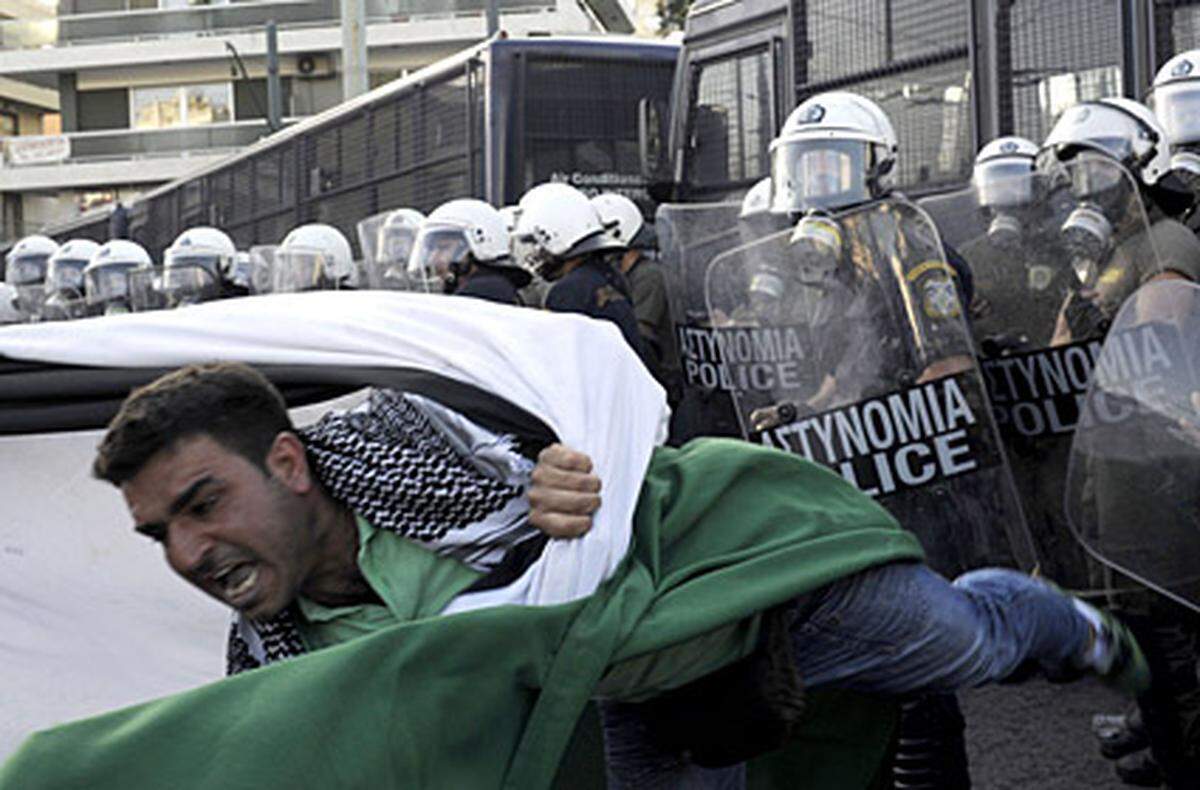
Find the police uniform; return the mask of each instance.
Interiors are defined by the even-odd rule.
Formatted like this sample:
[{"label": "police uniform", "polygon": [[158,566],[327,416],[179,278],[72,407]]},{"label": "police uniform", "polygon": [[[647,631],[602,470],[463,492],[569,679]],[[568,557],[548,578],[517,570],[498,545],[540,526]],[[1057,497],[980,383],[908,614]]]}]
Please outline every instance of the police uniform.
[{"label": "police uniform", "polygon": [[493,302],[518,306],[523,306],[523,302],[519,295],[517,287],[511,278],[504,273],[493,268],[477,264],[477,271],[467,277],[463,283],[454,291],[454,295],[478,298]]},{"label": "police uniform", "polygon": [[627,343],[643,360],[647,359],[630,296],[629,287],[623,276],[601,257],[591,256],[556,282],[546,296],[545,308],[555,312],[578,313],[599,319],[611,321],[619,328]]}]

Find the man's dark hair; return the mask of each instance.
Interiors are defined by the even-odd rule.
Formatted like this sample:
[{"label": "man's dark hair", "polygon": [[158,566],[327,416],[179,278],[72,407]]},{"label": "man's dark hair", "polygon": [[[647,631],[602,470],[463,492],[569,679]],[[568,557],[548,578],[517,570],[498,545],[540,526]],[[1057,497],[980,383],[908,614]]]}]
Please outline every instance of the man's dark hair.
[{"label": "man's dark hair", "polygon": [[265,470],[266,455],[279,432],[294,430],[282,394],[261,374],[245,364],[225,362],[186,366],[131,392],[109,425],[93,464],[93,476],[118,486],[134,477],[155,454],[188,437],[206,435]]}]

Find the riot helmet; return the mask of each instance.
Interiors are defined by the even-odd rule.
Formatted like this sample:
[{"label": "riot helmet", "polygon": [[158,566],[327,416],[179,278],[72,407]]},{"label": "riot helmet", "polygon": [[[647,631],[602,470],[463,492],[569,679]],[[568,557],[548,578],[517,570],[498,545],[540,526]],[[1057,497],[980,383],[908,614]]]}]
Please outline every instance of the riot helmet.
[{"label": "riot helmet", "polygon": [[830,92],[816,95],[804,101],[788,116],[780,133],[770,144],[772,188],[772,210],[777,213],[795,214],[815,209],[830,210],[845,208],[879,197],[887,191],[887,178],[894,168],[898,150],[897,138],[891,122],[877,104],[861,96],[846,92]]},{"label": "riot helmet", "polygon": [[1022,215],[1023,211],[1037,200],[1035,169],[1039,149],[1035,143],[1021,137],[1005,136],[996,139],[984,146],[976,157],[972,177],[972,184],[978,206],[991,218],[987,233],[990,241],[999,247],[1011,249],[1018,245],[1025,226]]},{"label": "riot helmet", "polygon": [[45,282],[46,301],[43,308],[44,317],[48,320],[66,320],[83,317],[86,313],[84,270],[101,245],[89,239],[73,239],[62,245],[49,259]]},{"label": "riot helmet", "polygon": [[657,240],[653,224],[646,222],[644,216],[634,201],[623,195],[609,192],[595,196],[591,200],[605,226],[620,244],[629,250],[654,250],[657,246]]},{"label": "riot helmet", "polygon": [[377,214],[360,221],[356,227],[363,255],[364,265],[368,286],[392,290],[404,290],[408,285],[406,270],[417,234],[425,217],[421,212],[411,208],[400,208]]},{"label": "riot helmet", "polygon": [[[165,253],[160,287],[168,305],[173,307],[199,303],[219,298],[225,294],[224,284],[228,273],[232,272],[237,251],[232,239],[222,231],[211,227],[195,227],[182,232]],[[245,292],[249,292],[248,283]]]},{"label": "riot helmet", "polygon": [[438,207],[421,223],[408,264],[409,277],[431,291],[440,290],[445,293],[454,293],[477,265],[509,271],[517,288],[530,284],[531,274],[514,261],[510,250],[509,235],[503,217],[497,209],[480,200],[467,198],[452,200]]},{"label": "riot helmet", "polygon": [[353,288],[357,285],[351,244],[336,227],[320,223],[312,223],[297,227],[287,234],[275,250],[272,271],[272,290],[277,293]]},{"label": "riot helmet", "polygon": [[520,200],[520,212],[514,237],[520,244],[525,245],[527,259],[521,264],[548,280],[555,280],[561,276],[563,266],[571,260],[595,253],[619,249],[623,246],[606,228],[596,208],[582,192],[566,184],[551,182],[532,187]]},{"label": "riot helmet", "polygon": [[85,299],[90,313],[109,315],[128,313],[132,308],[130,277],[137,273],[148,273],[153,271],[153,264],[149,254],[140,244],[128,240],[114,239],[100,246],[92,256],[84,270]]},{"label": "riot helmet", "polygon": [[[1155,186],[1170,170],[1170,151],[1165,132],[1153,112],[1139,102],[1119,97],[1110,97],[1081,103],[1069,108],[1061,115],[1044,142],[1039,157],[1040,168],[1046,171],[1048,163],[1069,161],[1082,151],[1093,151],[1109,157],[1122,165],[1145,186]],[[1096,191],[1106,187],[1112,171],[1104,169],[1076,168],[1077,190]],[[1099,178],[1102,183],[1088,184],[1092,178]]]},{"label": "riot helmet", "polygon": [[1157,73],[1152,88],[1151,101],[1155,115],[1161,125],[1171,149],[1171,168],[1196,192],[1200,192],[1200,49],[1179,54],[1168,61]]},{"label": "riot helmet", "polygon": [[58,244],[44,235],[32,235],[21,239],[9,252],[6,258],[5,281],[17,291],[17,309],[28,319],[40,318],[43,303],[45,299],[45,277],[50,257],[58,250]]}]

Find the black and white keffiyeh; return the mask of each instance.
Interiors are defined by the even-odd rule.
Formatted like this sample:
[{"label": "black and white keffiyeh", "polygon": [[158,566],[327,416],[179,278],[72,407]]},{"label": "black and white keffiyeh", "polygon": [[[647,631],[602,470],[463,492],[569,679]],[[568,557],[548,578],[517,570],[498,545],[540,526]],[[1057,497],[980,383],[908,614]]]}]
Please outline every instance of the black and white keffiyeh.
[{"label": "black and white keffiyeh", "polygon": [[[406,537],[485,572],[495,567],[512,547],[541,534],[527,524],[528,504],[524,494],[533,463],[519,454],[511,437],[497,436],[453,411],[424,397],[387,390],[372,390],[364,405],[351,411],[328,414],[318,422],[299,431],[318,479],[332,498],[368,520],[373,526]],[[229,636],[226,673],[233,674],[305,652],[293,612],[288,610],[266,622],[252,622],[237,614]]]}]

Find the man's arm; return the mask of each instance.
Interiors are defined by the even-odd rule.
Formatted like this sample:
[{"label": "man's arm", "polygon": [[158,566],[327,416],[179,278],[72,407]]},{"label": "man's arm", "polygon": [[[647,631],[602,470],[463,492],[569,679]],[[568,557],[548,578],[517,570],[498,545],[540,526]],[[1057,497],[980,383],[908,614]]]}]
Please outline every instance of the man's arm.
[{"label": "man's arm", "polygon": [[600,479],[592,473],[592,462],[588,456],[560,444],[552,444],[542,450],[532,474],[532,483],[529,489],[530,511],[529,520],[531,524],[552,538],[574,538],[584,534],[592,527],[592,515],[600,506]]}]

